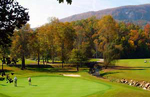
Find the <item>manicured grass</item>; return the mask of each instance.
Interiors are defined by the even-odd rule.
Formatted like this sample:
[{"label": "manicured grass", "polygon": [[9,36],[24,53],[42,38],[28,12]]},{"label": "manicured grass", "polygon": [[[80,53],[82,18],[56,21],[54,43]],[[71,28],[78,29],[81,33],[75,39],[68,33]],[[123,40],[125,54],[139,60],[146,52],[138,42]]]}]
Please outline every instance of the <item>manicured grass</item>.
[{"label": "manicured grass", "polygon": [[[36,60],[26,59],[25,60],[25,64],[37,64],[38,62]],[[22,64],[22,61],[19,59],[20,60],[16,63],[18,64]]]},{"label": "manicured grass", "polygon": [[48,76],[44,75],[46,76],[40,76],[32,77],[32,85],[30,86],[28,85],[27,78],[22,78],[18,79],[18,87],[14,87],[13,84],[7,84],[6,82],[2,82],[0,85],[1,89],[2,88],[0,92],[2,93],[0,94],[6,95],[12,97],[29,97],[30,95],[33,97],[68,97],[82,97],[84,96],[93,94],[97,92],[103,92],[109,89],[109,86],[101,83],[100,82],[98,83],[92,81],[86,80],[84,80],[80,78],[75,78],[59,76]]},{"label": "manicured grass", "polygon": [[92,58],[88,60],[90,61],[88,62],[96,62],[101,60],[98,58]]},{"label": "manicured grass", "polygon": [[[116,65],[118,66],[122,66],[133,67],[150,67],[150,59],[122,59],[118,61]],[[147,63],[144,63],[144,61],[147,61]]]},{"label": "manicured grass", "polygon": [[[75,72],[76,68],[69,68],[73,70],[74,71],[68,71],[68,68],[64,68],[64,69],[45,67],[47,68],[37,68],[33,67],[31,68],[29,67],[25,70],[20,70],[20,68],[15,67],[11,67],[4,65],[4,69],[7,70],[6,74],[11,74],[9,73],[14,72],[14,73],[13,77],[12,75],[9,77],[14,78],[14,76],[17,76],[18,80],[18,87],[14,87],[14,85],[9,83],[6,83],[6,81],[0,81],[0,97],[149,97],[150,93],[149,91],[143,90],[139,88],[134,87],[123,84],[112,82],[107,81],[107,80],[95,77],[87,73],[88,69],[89,68],[82,68],[81,67],[80,72]],[[103,71],[104,77],[108,76],[108,78],[111,77],[118,77],[116,78],[128,77],[132,78],[134,77],[140,80],[146,76],[148,77],[144,79],[149,79],[149,71],[144,70],[143,73],[140,72],[142,70],[130,70],[126,69],[128,70],[109,70],[106,72]],[[79,78],[65,77],[59,74],[79,74],[82,76]],[[32,84],[30,87],[28,84],[27,78],[29,77],[33,78],[32,79]],[[124,60],[120,60],[117,65],[123,66]],[[135,69],[137,65],[136,64],[134,68],[132,64],[133,69]],[[127,62],[131,63],[132,59]],[[146,64],[144,68],[148,68],[146,66]],[[142,74],[139,78],[140,73]],[[131,66],[130,63],[129,66]]]},{"label": "manicured grass", "polygon": [[[104,77],[108,77],[117,78],[122,79],[120,78],[133,79],[139,81],[145,80],[146,81],[150,81],[150,59],[122,59],[124,60],[119,60],[116,65],[117,66],[121,66],[126,67],[128,68],[122,68],[110,70],[106,72],[103,72]],[[147,63],[144,63],[145,60],[147,60]]]}]

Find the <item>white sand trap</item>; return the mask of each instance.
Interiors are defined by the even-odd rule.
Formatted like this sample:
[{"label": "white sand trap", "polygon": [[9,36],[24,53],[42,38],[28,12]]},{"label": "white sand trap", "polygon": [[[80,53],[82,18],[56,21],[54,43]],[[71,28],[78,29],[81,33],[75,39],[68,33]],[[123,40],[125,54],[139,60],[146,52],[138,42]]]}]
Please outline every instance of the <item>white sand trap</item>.
[{"label": "white sand trap", "polygon": [[63,74],[63,76],[74,77],[81,77],[81,75],[69,74]]}]

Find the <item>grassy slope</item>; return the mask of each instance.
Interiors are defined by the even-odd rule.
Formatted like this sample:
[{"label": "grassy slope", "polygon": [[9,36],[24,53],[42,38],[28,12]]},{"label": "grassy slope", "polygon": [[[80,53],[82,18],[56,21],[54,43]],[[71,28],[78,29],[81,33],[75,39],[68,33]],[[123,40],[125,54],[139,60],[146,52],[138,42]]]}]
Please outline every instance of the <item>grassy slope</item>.
[{"label": "grassy slope", "polygon": [[[0,81],[0,97],[21,97],[28,97],[26,96],[35,97],[80,97],[149,97],[150,93],[149,91],[147,91],[137,88],[122,84],[109,82],[106,81],[90,75],[87,72],[83,71],[78,72],[74,72],[75,74],[79,74],[83,77],[79,78],[73,78],[63,77],[60,75],[59,74],[64,72],[39,72],[37,69],[37,71],[25,70],[23,71],[18,68],[14,67],[5,67],[7,66],[3,67],[9,71],[9,72],[6,73],[14,72],[15,74],[16,75],[10,77],[14,78],[12,77],[16,76],[18,77],[18,86],[20,87],[13,87],[13,84],[6,84],[5,81],[3,82]],[[28,86],[27,79],[28,76],[32,76],[32,82],[33,86]],[[69,73],[71,72],[66,72],[64,73]]]},{"label": "grassy slope", "polygon": [[[121,80],[121,78],[132,79],[142,81],[142,80],[149,81],[150,81],[150,59],[125,59],[123,60],[119,60],[116,65],[117,66],[119,66],[130,67],[128,68],[121,69],[111,70],[104,73],[103,71],[104,77],[106,77],[120,78]],[[147,60],[147,63],[144,63],[145,60]]]}]

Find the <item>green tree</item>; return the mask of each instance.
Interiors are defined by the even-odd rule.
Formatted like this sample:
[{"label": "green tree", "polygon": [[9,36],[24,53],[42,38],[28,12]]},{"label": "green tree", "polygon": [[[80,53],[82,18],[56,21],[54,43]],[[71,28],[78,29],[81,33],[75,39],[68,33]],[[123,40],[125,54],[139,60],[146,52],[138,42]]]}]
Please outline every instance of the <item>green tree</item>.
[{"label": "green tree", "polygon": [[6,64],[6,58],[8,57],[9,51],[9,47],[6,47],[0,46],[0,59],[2,62],[2,72],[3,70],[3,65]]},{"label": "green tree", "polygon": [[[67,3],[70,4],[72,3],[72,0],[66,0]],[[65,1],[63,0],[56,0],[60,2],[58,3],[61,3]]]},{"label": "green tree", "polygon": [[0,0],[0,23],[1,21],[0,26],[0,45],[4,46],[8,46],[11,41],[10,38],[11,35],[12,37],[13,33],[13,32],[16,27],[21,28],[22,26],[23,25],[27,23],[28,20],[29,22],[29,18],[28,14],[27,9],[23,7],[20,5],[19,4],[19,3],[14,0]]},{"label": "green tree", "polygon": [[70,62],[74,63],[75,65],[76,63],[77,71],[79,71],[79,65],[80,67],[83,63],[88,61],[88,59],[85,54],[84,50],[78,49],[74,49],[71,51],[70,58]]},{"label": "green tree", "polygon": [[[11,40],[10,38],[13,34],[14,30],[16,27],[21,28],[22,26],[23,25],[27,23],[28,20],[29,22],[29,16],[26,8],[25,8],[20,5],[19,4],[17,1],[13,0],[0,0],[0,45],[1,49],[5,48],[6,49],[7,47],[7,50],[10,46]],[[4,57],[5,55],[3,54],[5,53],[1,52],[1,55],[4,55],[3,58],[4,58],[3,60],[4,62],[5,57]],[[4,51],[3,49],[2,51]],[[3,64],[3,62],[1,63]]]}]

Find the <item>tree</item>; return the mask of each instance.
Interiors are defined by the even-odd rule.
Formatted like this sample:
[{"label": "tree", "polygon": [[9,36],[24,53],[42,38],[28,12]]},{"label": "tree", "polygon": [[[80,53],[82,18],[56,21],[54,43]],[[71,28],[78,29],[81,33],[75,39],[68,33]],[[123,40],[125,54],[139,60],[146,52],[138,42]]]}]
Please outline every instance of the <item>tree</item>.
[{"label": "tree", "polygon": [[11,53],[11,57],[14,57],[21,58],[22,62],[22,68],[20,69],[25,69],[25,57],[29,56],[29,41],[31,34],[32,33],[33,33],[31,29],[30,30],[30,26],[31,25],[27,24],[26,25],[22,27],[22,29],[15,31],[16,32],[12,35],[14,35],[12,39],[13,41],[12,40]]},{"label": "tree", "polygon": [[22,26],[23,25],[27,23],[28,20],[29,22],[29,16],[26,8],[25,8],[20,5],[19,4],[17,1],[13,0],[0,0],[0,45],[4,46],[8,46],[11,41],[10,39],[10,35],[11,37],[13,34],[13,32],[16,27],[21,28]]},{"label": "tree", "polygon": [[44,25],[38,28],[36,32],[37,36],[38,43],[39,47],[36,49],[40,49],[38,50],[42,53],[39,55],[42,55],[43,60],[43,64],[45,64],[47,58],[48,61],[48,55],[50,55],[49,51],[50,53],[50,48],[48,44],[49,44],[48,35],[47,31],[48,32],[49,31],[48,24],[47,24],[45,25]]},{"label": "tree", "polygon": [[[29,15],[28,15],[27,9],[21,6],[21,5],[19,5],[19,3],[14,0],[0,0],[0,47],[2,47],[2,48],[8,48],[10,46],[11,40],[10,38],[13,35],[13,32],[16,27],[21,28],[22,26],[23,25],[27,23],[27,21],[29,21]],[[5,55],[4,55],[4,53],[2,55],[4,55],[3,57],[4,58]],[[4,59],[1,60],[4,61]],[[3,64],[3,62],[2,63]]]},{"label": "tree", "polygon": [[[66,0],[67,3],[70,4],[72,3],[72,0]],[[58,3],[61,3],[65,1],[63,0],[56,0],[60,2]]]},{"label": "tree", "polygon": [[73,48],[74,39],[75,33],[75,31],[72,25],[70,25],[72,24],[67,22],[65,23],[59,23],[56,34],[55,35],[55,40],[57,47],[58,45],[57,49],[59,56],[59,57],[62,62],[62,69],[63,67],[63,63],[69,59],[69,55]]},{"label": "tree", "polygon": [[37,57],[38,61],[38,67],[39,65],[41,52],[41,48],[40,41],[38,37],[39,37],[38,34],[37,29],[35,32],[34,30],[34,34],[33,32],[29,38],[30,38],[29,41],[30,39],[29,44],[29,51],[32,56],[33,58],[33,56],[36,57]]},{"label": "tree", "polygon": [[51,23],[47,24],[47,29],[46,33],[47,33],[48,44],[50,51],[50,56],[52,60],[52,63],[54,63],[54,59],[56,55],[56,51],[57,47],[55,43],[55,37],[56,39],[55,34],[57,32],[57,28],[60,22],[59,21],[56,17],[52,17],[50,18],[50,22]]},{"label": "tree", "polygon": [[76,31],[76,37],[74,45],[76,45],[73,47],[82,48],[83,48],[87,51],[86,56],[89,58],[96,56],[96,46],[94,44],[94,38],[92,37],[94,33],[95,35],[96,31],[96,27],[98,19],[97,21],[96,17],[90,17],[90,18],[78,21],[72,22]]},{"label": "tree", "polygon": [[104,16],[98,23],[98,35],[97,33],[98,37],[99,47],[99,51],[103,53],[104,63],[106,69],[112,62],[118,58],[119,54],[119,50],[121,50],[121,45],[118,45],[116,41],[118,38],[117,24],[113,18],[111,17],[113,16],[107,15],[109,16]]},{"label": "tree", "polygon": [[87,61],[88,59],[85,54],[84,50],[80,49],[74,49],[71,51],[70,58],[70,62],[74,63],[74,65],[75,63],[77,67],[77,71],[79,71],[79,64],[81,66],[82,63]]},{"label": "tree", "polygon": [[2,72],[3,70],[3,64],[7,63],[6,62],[6,60],[5,60],[8,56],[9,48],[7,47],[0,46],[0,59],[2,62]]}]

